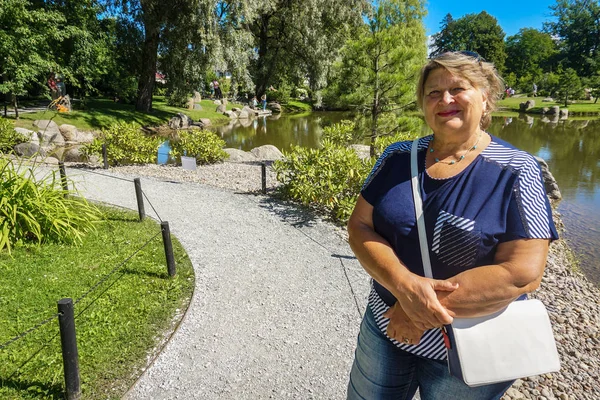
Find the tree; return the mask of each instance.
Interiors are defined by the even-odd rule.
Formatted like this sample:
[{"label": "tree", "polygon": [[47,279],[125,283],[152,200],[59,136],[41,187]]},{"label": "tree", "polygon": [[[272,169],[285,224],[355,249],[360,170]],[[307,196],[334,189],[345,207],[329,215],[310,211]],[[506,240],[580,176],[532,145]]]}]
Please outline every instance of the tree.
[{"label": "tree", "polygon": [[483,10],[480,14],[468,14],[454,21],[449,13],[442,22],[441,29],[437,34],[433,35],[432,55],[435,56],[447,51],[473,51],[478,53],[488,61],[494,63],[497,69],[501,72],[503,71],[506,58],[504,39],[505,34],[495,18]]},{"label": "tree", "polygon": [[61,13],[42,8],[35,8],[28,0],[0,0],[0,54],[0,93],[11,94],[17,120],[19,118],[17,106],[17,96],[24,94],[27,86],[32,84],[45,85],[47,74],[57,67],[53,54],[53,48],[69,35],[69,31],[61,29],[65,22],[65,18]]},{"label": "tree", "polygon": [[361,29],[357,38],[348,41],[343,50],[337,87],[342,98],[370,117],[370,131],[371,155],[373,155],[375,140],[380,134],[379,119],[383,114],[401,111],[414,101],[415,87],[419,70],[425,61],[426,53],[425,31],[422,20],[425,13],[423,2],[419,0],[382,0],[373,5],[372,11],[364,17],[367,22]]},{"label": "tree", "polygon": [[565,65],[574,69],[581,76],[592,76],[600,66],[600,6],[597,1],[579,0],[557,0],[555,5],[550,7],[556,20],[544,23],[544,29],[551,34],[560,38],[560,44]]},{"label": "tree", "polygon": [[575,95],[581,90],[581,81],[575,70],[572,68],[567,68],[563,70],[561,68],[558,72],[559,78],[559,86],[561,90],[561,93],[564,98],[564,106],[567,107],[568,103],[569,96],[573,97]]},{"label": "tree", "polygon": [[556,43],[548,33],[544,33],[532,28],[521,28],[518,34],[508,37],[506,43],[506,47],[507,59],[506,63],[507,71],[515,73],[517,76],[522,77],[530,74],[534,80],[538,80],[544,72],[549,72],[552,70],[554,58],[558,52],[558,48]]}]

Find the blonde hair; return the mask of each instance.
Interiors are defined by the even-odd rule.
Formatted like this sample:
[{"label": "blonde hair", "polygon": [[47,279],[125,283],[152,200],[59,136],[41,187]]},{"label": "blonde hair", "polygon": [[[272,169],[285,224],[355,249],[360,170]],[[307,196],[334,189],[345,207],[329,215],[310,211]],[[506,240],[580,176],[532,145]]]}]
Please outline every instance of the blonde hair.
[{"label": "blonde hair", "polygon": [[482,116],[480,124],[482,129],[487,129],[491,122],[491,113],[497,109],[497,102],[501,97],[504,90],[504,83],[498,72],[493,64],[484,60],[475,53],[459,52],[446,52],[430,60],[421,70],[420,76],[417,88],[417,101],[420,108],[423,109],[424,91],[424,86],[431,71],[440,68],[444,68],[453,75],[467,80],[476,88],[485,93],[487,97],[487,107]]}]

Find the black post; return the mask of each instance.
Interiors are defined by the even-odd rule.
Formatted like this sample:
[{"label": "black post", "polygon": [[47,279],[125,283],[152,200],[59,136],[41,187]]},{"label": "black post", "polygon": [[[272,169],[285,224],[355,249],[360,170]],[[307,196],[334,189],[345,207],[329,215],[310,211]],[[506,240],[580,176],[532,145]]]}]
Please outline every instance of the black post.
[{"label": "black post", "polygon": [[78,354],[75,327],[73,302],[71,298],[64,298],[58,301],[59,323],[62,351],[67,400],[79,400],[81,396],[79,368],[78,363]]},{"label": "black post", "polygon": [[261,166],[262,185],[262,193],[265,194],[266,194],[266,163],[262,161]]},{"label": "black post", "polygon": [[67,192],[68,192],[68,185],[66,176],[66,172],[64,164],[65,163],[61,161],[57,164],[59,165],[59,169],[61,180],[62,186],[64,191]]},{"label": "black post", "polygon": [[102,149],[103,163],[103,167],[104,169],[108,169],[108,163],[107,148],[106,144],[102,144]]},{"label": "black post", "polygon": [[141,222],[145,217],[145,213],[143,195],[141,185],[140,178],[135,178],[134,181],[136,196],[138,208],[139,218]]},{"label": "black post", "polygon": [[176,266],[172,247],[172,243],[170,235],[170,230],[169,225],[167,221],[161,222],[161,226],[163,241],[165,253],[167,264],[168,273],[170,277],[175,276],[176,272]]}]

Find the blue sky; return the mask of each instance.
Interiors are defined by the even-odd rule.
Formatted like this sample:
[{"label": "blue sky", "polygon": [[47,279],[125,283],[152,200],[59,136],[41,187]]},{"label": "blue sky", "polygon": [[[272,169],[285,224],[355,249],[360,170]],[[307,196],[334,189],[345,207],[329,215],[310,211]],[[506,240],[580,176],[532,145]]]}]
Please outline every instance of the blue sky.
[{"label": "blue sky", "polygon": [[484,10],[497,19],[499,24],[503,29],[507,37],[518,33],[520,28],[530,27],[541,30],[543,22],[551,20],[551,11],[549,7],[557,2],[553,0],[489,0],[485,1],[469,0],[456,0],[452,1],[444,0],[427,0],[426,6],[429,14],[424,19],[427,35],[431,35],[439,31],[439,27],[442,20],[447,13],[450,13],[454,19],[458,19],[466,14],[479,13]]}]

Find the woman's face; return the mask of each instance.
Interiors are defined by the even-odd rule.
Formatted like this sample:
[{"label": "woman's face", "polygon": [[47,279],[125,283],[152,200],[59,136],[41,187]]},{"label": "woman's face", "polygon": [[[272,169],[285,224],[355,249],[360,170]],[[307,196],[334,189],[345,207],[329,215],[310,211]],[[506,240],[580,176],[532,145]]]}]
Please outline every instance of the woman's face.
[{"label": "woman's face", "polygon": [[453,75],[444,68],[438,68],[430,72],[424,85],[423,108],[426,122],[435,134],[474,133],[479,129],[480,121],[486,106],[487,96],[480,90],[476,88],[466,79]]}]

